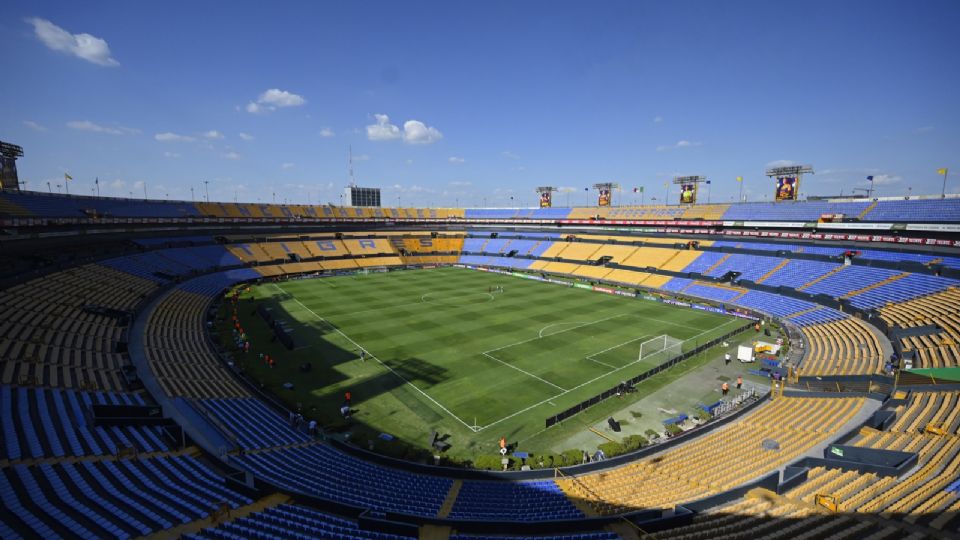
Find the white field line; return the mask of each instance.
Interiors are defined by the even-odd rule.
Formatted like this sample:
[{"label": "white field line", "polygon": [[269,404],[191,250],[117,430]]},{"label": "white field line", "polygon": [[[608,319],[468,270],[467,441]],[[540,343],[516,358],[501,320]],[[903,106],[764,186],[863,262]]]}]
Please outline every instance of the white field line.
[{"label": "white field line", "polygon": [[627,341],[617,345],[612,346],[597,352],[591,354],[585,357],[586,359],[609,367],[615,369],[615,366],[610,365],[592,358],[611,350],[616,349],[623,346],[649,337],[651,336],[646,335],[643,336]]},{"label": "white field line", "polygon": [[511,368],[524,374],[556,388],[562,391],[566,392],[566,389],[563,388],[523,369],[506,362],[499,359],[494,356],[484,352],[483,355],[506,366]]},{"label": "white field line", "polygon": [[[477,429],[476,431],[479,432],[530,410],[560,397],[607,376],[627,368],[639,362],[644,359],[639,358],[619,368],[616,368],[605,374],[600,375],[577,386],[554,396],[550,397],[516,412]],[[721,325],[702,332],[685,340],[682,343],[688,342],[708,333],[724,327],[734,322],[738,322],[740,319],[732,319]]]},{"label": "white field line", "polygon": [[[383,362],[371,352],[363,347],[315,312],[303,304],[300,300],[293,298],[294,301],[317,318],[359,349],[365,351],[369,356],[396,376],[405,383],[425,397],[453,418],[472,431],[476,431],[476,428],[465,422],[433,398],[420,389],[402,375]],[[280,286],[273,284],[278,289],[287,294]]]},{"label": "white field line", "polygon": [[[561,330],[557,332],[550,334],[546,337],[552,336],[571,331],[586,326],[595,324],[616,318],[631,315],[627,313],[623,313],[594,321],[580,324],[571,327],[565,330]],[[516,342],[500,347],[484,351],[482,354],[490,353],[509,348],[518,345],[538,340],[544,338],[541,336],[531,338]]]}]

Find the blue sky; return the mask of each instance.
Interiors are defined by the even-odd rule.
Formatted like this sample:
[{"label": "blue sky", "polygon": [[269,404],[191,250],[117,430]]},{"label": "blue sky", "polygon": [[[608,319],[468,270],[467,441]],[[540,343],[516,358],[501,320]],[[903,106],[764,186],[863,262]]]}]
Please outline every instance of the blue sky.
[{"label": "blue sky", "polygon": [[[810,163],[817,171],[800,189],[807,194],[848,193],[874,175],[879,195],[940,193],[939,167],[953,168],[949,192],[960,192],[960,60],[960,1],[706,2],[31,2],[5,1],[0,26],[1,67],[6,76],[0,102],[0,139],[24,146],[18,170],[30,189],[56,188],[66,170],[72,175],[71,192],[89,194],[98,176],[103,194],[142,196],[145,182],[150,198],[199,198],[207,180],[211,199],[253,201],[336,202],[347,180],[347,151],[352,145],[357,183],[384,188],[384,205],[486,206],[534,205],[536,185],[561,186],[556,205],[586,203],[585,187],[604,180],[646,189],[646,198],[664,199],[664,181],[677,174],[702,174],[711,179],[711,200],[730,201],[737,193],[736,175],[743,176],[751,201],[769,197],[773,186],[763,175],[766,165],[783,162]],[[613,202],[634,202],[626,188]]]}]

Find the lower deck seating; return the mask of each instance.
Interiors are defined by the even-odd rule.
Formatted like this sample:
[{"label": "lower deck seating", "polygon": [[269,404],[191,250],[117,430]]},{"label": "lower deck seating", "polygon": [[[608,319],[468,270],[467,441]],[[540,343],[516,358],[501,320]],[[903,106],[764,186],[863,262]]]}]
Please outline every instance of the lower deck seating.
[{"label": "lower deck seating", "polygon": [[416,474],[375,465],[348,455],[323,444],[313,444],[308,446],[240,455],[231,457],[234,464],[283,489],[327,499],[354,506],[388,512],[395,512],[428,517],[436,516],[452,484],[450,479]]},{"label": "lower deck seating", "polygon": [[257,398],[216,398],[201,401],[203,408],[218,418],[219,422],[236,435],[238,443],[244,448],[265,448],[306,442],[310,440],[306,435],[291,428],[285,419],[270,409]]},{"label": "lower deck seating", "polygon": [[288,538],[294,535],[303,538],[328,538],[342,540],[397,540],[409,537],[361,530],[356,521],[325,513],[304,506],[280,505],[218,526],[205,529],[196,534],[184,537],[195,540],[217,540],[221,539],[236,540],[256,538]]},{"label": "lower deck seating", "polygon": [[908,301],[889,305],[880,309],[880,315],[888,325],[904,328],[932,325],[939,329],[932,334],[903,338],[900,343],[905,353],[914,351],[913,367],[924,368],[955,367],[960,365],[960,288],[951,288],[940,293],[924,296]]},{"label": "lower deck seating", "polygon": [[[804,398],[782,397],[728,426],[652,458],[647,458],[610,471],[557,480],[566,492],[582,498],[601,514],[614,514],[638,508],[667,508],[683,502],[692,501],[728,490],[787,463],[836,432],[852,418],[863,404],[863,398]],[[777,441],[780,448],[776,451],[765,449],[762,442],[769,439]]]},{"label": "lower deck seating", "polygon": [[0,500],[7,511],[0,512],[0,524],[9,529],[44,538],[107,538],[128,538],[142,536],[207,517],[224,504],[233,508],[252,503],[250,499],[228,488],[223,479],[200,461],[190,456],[174,456],[110,461],[45,464],[32,466],[16,465],[0,469]]},{"label": "lower deck seating", "polygon": [[179,289],[168,294],[151,313],[145,337],[145,351],[152,370],[164,391],[169,395],[202,398],[247,396],[248,392],[227,373],[226,369],[207,343],[204,325],[206,313],[211,297],[204,294],[198,294]]},{"label": "lower deck seating", "polygon": [[465,481],[461,487],[449,517],[453,519],[513,521],[538,521],[576,519],[583,517],[583,513],[570,502],[553,480],[521,482]]},{"label": "lower deck seating", "polygon": [[882,372],[885,360],[878,337],[865,324],[854,318],[847,318],[826,323],[809,325],[800,328],[806,338],[807,348],[806,355],[799,369],[801,376],[828,375],[847,375],[870,374]]}]

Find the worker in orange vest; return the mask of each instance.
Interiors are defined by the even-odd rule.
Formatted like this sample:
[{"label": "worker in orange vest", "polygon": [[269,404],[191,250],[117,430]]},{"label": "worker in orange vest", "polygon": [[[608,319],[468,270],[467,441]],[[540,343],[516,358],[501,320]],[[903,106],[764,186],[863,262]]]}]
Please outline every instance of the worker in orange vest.
[{"label": "worker in orange vest", "polygon": [[737,384],[736,386],[738,390],[742,389],[743,379],[742,380],[742,375],[738,375],[737,380]]},{"label": "worker in orange vest", "polygon": [[725,397],[727,395],[729,390],[729,386],[727,382],[724,382],[722,385],[722,393]]}]

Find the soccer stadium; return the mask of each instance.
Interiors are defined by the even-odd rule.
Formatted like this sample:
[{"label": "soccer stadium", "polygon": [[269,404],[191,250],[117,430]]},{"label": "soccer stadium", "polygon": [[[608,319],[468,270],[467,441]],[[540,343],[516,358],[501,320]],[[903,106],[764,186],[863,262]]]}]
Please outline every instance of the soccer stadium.
[{"label": "soccer stadium", "polygon": [[[927,154],[917,165],[840,172],[828,144],[805,150],[831,167],[786,160],[737,163],[751,178],[723,174],[726,158],[679,155],[708,144],[688,141],[653,149],[648,158],[696,163],[706,174],[650,173],[648,179],[584,180],[575,157],[553,155],[577,187],[531,179],[515,165],[511,181],[450,181],[452,173],[412,190],[389,179],[355,181],[375,150],[388,143],[411,168],[442,143],[440,131],[415,119],[398,126],[379,113],[365,129],[322,129],[345,157],[345,181],[248,187],[229,175],[258,174],[256,157],[242,158],[233,144],[261,144],[260,153],[277,153],[263,124],[310,103],[300,95],[273,89],[225,112],[253,123],[231,144],[220,130],[143,134],[141,128],[67,121],[67,132],[83,131],[81,169],[56,165],[72,156],[49,116],[4,126],[0,150],[0,539],[98,538],[462,540],[769,539],[912,539],[960,537],[960,197],[948,175],[949,150]],[[91,21],[75,14],[48,20],[17,4],[24,27],[2,38],[39,64],[54,62],[107,71],[133,68],[99,36],[79,32]],[[120,28],[128,14],[100,27],[114,45],[144,41]],[[141,172],[170,168],[186,180],[151,180],[163,195],[151,194]],[[960,21],[960,10],[930,4],[923,16]],[[162,116],[189,123],[171,95]],[[911,135],[936,137],[944,148],[957,141],[931,127]],[[234,170],[199,181],[191,168]],[[163,163],[137,152],[169,146]],[[24,102],[57,108],[52,100],[22,94]],[[499,159],[516,164],[521,156],[501,150]],[[275,174],[300,175],[290,161]],[[452,157],[440,161],[453,168],[468,164]],[[895,171],[918,177],[909,187]]]}]

